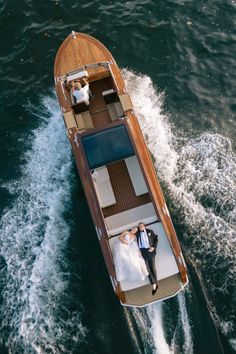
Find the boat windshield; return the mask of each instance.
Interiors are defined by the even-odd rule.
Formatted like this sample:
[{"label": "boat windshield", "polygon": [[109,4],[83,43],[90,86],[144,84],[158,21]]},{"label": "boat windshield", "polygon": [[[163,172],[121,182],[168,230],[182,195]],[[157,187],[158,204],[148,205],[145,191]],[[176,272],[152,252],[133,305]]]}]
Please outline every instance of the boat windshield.
[{"label": "boat windshield", "polygon": [[93,169],[107,164],[113,162],[124,159],[135,154],[126,128],[123,124],[118,126],[114,127],[100,131],[90,135],[86,135],[82,140],[84,148],[88,161],[90,169]]}]

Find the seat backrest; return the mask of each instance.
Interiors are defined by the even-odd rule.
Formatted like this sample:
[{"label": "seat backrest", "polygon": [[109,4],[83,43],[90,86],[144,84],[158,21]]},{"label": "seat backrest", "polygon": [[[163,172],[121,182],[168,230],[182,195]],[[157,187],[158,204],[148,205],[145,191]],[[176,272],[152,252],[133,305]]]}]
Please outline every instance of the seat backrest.
[{"label": "seat backrest", "polygon": [[104,100],[106,104],[109,104],[117,101],[118,100],[118,96],[116,91],[114,89],[110,89],[110,90],[105,91],[102,93],[103,95]]},{"label": "seat backrest", "polygon": [[81,71],[80,71],[73,74],[68,74],[67,77],[67,83],[68,83],[77,79],[80,79],[84,77],[88,77],[88,72],[85,70]]},{"label": "seat backrest", "polygon": [[147,224],[154,222],[158,220],[155,210],[152,203],[147,204],[143,205],[124,211],[110,216],[105,218],[105,222],[109,235],[112,236],[117,235],[125,230],[129,230],[133,227],[138,225],[140,221],[141,221]]}]

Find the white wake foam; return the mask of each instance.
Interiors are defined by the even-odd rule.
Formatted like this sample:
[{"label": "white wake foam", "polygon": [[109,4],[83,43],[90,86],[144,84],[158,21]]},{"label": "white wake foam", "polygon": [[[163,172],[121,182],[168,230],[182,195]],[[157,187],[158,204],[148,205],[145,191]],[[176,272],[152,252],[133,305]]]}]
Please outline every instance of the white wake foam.
[{"label": "white wake foam", "polygon": [[[231,319],[235,317],[235,305],[232,290],[235,285],[236,263],[235,264],[236,238],[235,228],[236,220],[236,157],[232,150],[230,140],[218,134],[206,133],[192,139],[185,139],[185,143],[177,142],[178,133],[174,134],[174,129],[171,125],[167,116],[163,110],[163,94],[156,91],[149,77],[135,74],[125,69],[123,73],[126,78],[127,88],[131,95],[137,116],[149,148],[154,158],[157,171],[160,178],[167,188],[174,207],[173,213],[179,217],[179,222],[183,224],[188,230],[181,236],[187,246],[188,254],[203,276],[214,316],[222,330],[231,339],[231,343],[235,343],[232,337],[236,335],[236,330]],[[188,318],[183,298],[179,298],[179,307],[183,317]],[[190,334],[187,321],[183,321],[186,331]],[[190,338],[186,339],[186,347],[191,348]],[[223,301],[230,305],[222,309]]]},{"label": "white wake foam", "polygon": [[[189,317],[187,311],[186,303],[184,294],[179,294],[177,304],[178,304],[177,315],[169,312],[165,307],[165,303],[162,302],[154,304],[142,309],[132,308],[134,309],[124,309],[132,338],[133,338],[137,348],[140,348],[137,339],[137,332],[139,333],[142,339],[144,353],[150,353],[150,349],[153,353],[160,354],[171,354],[178,353],[193,354],[193,349],[192,332]],[[138,326],[138,330],[134,328],[133,321]]]},{"label": "white wake foam", "polygon": [[[181,352],[191,354],[193,353],[193,349],[192,332],[188,313],[186,304],[185,295],[184,293],[180,293],[178,296],[179,314],[178,318],[177,327],[175,328],[179,327],[179,331],[182,330],[184,335],[183,348]],[[171,347],[172,347],[174,352],[176,352],[175,349],[177,345],[178,347],[178,339],[176,342],[176,336],[177,330],[175,330],[173,338]]]},{"label": "white wake foam", "polygon": [[68,289],[69,279],[68,263],[66,258],[69,235],[69,227],[64,217],[70,202],[70,183],[72,167],[71,154],[59,109],[55,98],[44,98],[40,108],[35,109],[34,113],[39,115],[42,121],[41,127],[35,130],[31,150],[26,153],[26,163],[20,180],[9,184],[8,187],[15,196],[14,204],[3,216],[0,223],[1,236],[0,245],[1,256],[5,258],[6,266],[0,271],[5,277],[5,282],[2,293],[1,318],[1,326],[0,330],[2,341],[11,352],[36,353],[70,353],[72,348],[82,340],[85,334],[85,330],[81,322],[79,313],[70,310]]},{"label": "white wake foam", "polygon": [[147,307],[147,314],[151,322],[150,330],[152,335],[156,351],[154,351],[158,354],[169,354],[174,353],[171,348],[167,343],[165,336],[163,322],[163,317],[162,310],[163,304],[161,303],[156,303],[158,304],[151,305]]},{"label": "white wake foam", "polygon": [[[157,304],[151,305],[146,308],[140,309],[136,308],[128,309],[130,310],[125,309],[126,315],[128,315],[129,319],[128,323],[130,328],[132,338],[136,338],[137,334],[137,330],[133,330],[132,318],[138,327],[138,331],[142,340],[143,348],[142,352],[146,353],[150,353],[150,349],[153,353],[162,354],[172,354],[173,352],[170,346],[167,342],[165,336],[162,319],[162,302]],[[138,344],[135,345],[138,347]]]}]

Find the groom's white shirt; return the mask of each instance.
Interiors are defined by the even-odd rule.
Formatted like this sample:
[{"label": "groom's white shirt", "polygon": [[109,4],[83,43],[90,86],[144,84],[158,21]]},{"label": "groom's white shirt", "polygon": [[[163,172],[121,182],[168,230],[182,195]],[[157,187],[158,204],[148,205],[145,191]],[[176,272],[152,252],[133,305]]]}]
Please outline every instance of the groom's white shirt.
[{"label": "groom's white shirt", "polygon": [[140,231],[139,246],[139,248],[150,248],[149,240],[147,234],[146,230],[142,230],[144,231]]}]

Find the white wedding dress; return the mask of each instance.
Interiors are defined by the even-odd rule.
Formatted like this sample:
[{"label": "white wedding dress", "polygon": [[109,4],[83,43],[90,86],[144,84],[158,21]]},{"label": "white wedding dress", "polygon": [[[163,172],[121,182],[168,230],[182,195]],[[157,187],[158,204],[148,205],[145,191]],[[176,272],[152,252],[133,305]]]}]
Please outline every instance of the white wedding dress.
[{"label": "white wedding dress", "polygon": [[113,248],[113,253],[116,275],[117,281],[128,281],[132,282],[144,280],[148,273],[145,263],[140,251],[136,240],[131,238],[127,233],[124,238],[127,243],[127,245],[123,243],[117,238],[114,243]]}]

